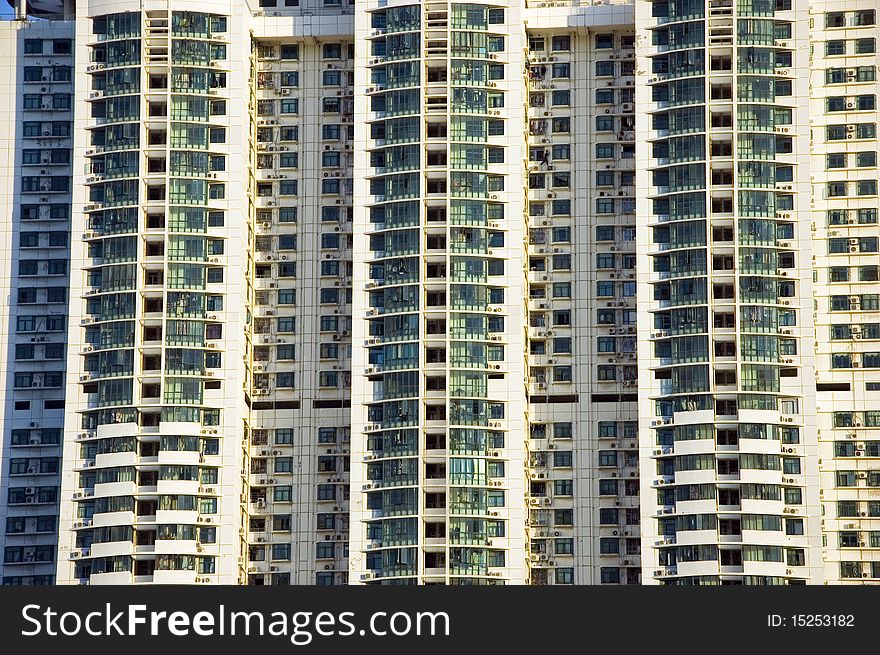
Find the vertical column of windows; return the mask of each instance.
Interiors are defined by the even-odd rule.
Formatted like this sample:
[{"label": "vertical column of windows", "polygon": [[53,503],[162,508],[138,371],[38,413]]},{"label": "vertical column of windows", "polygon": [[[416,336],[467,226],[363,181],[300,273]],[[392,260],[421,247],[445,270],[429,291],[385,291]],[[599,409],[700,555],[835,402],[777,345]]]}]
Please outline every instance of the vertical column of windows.
[{"label": "vertical column of windows", "polygon": [[68,289],[71,156],[72,43],[67,28],[46,23],[33,25],[16,34],[24,37],[18,78],[22,92],[18,105],[21,111],[14,135],[19,141],[14,197],[10,195],[12,221],[9,232],[12,257],[10,285],[10,349],[7,386],[9,398],[6,439],[8,458],[2,467],[7,480],[2,493],[7,496],[2,550],[3,584],[53,584],[57,542],[61,428],[63,422],[65,341],[62,335],[68,306]]},{"label": "vertical column of windows", "polygon": [[826,578],[841,583],[860,583],[880,576],[880,566],[871,561],[871,550],[880,544],[863,517],[873,517],[880,511],[870,489],[880,483],[869,459],[879,453],[873,430],[880,418],[871,407],[872,391],[879,389],[876,339],[880,338],[880,326],[871,318],[878,308],[878,295],[874,292],[880,269],[876,264],[878,246],[876,132],[876,39],[877,33],[876,10],[870,3],[854,2],[842,6],[826,2],[810,7],[815,44],[812,55],[813,112],[814,236],[817,247],[815,262],[817,285],[817,382],[825,533]]},{"label": "vertical column of windows", "polygon": [[[90,147],[88,151],[88,217],[85,310],[85,348],[81,381],[88,406],[83,413],[77,501],[76,577],[111,574],[107,581],[129,579],[138,581],[181,580],[178,571],[194,577],[215,573],[216,527],[205,526],[218,511],[219,468],[206,456],[219,455],[219,438],[206,437],[220,421],[220,406],[211,397],[223,382],[211,379],[223,362],[216,341],[223,337],[224,238],[208,236],[209,228],[225,225],[225,176],[226,108],[226,18],[193,12],[130,12],[92,18],[93,36],[89,44]],[[95,545],[125,540],[146,547],[165,539],[183,539],[180,553],[135,559]],[[91,528],[93,515],[111,512],[128,524],[138,515],[138,526],[108,530]]]},{"label": "vertical column of windows", "polygon": [[[367,451],[371,453],[366,473],[367,506],[378,520],[367,522],[366,569],[385,584],[415,584],[419,572],[420,458],[420,384],[421,288],[421,189],[422,141],[425,128],[422,118],[422,13],[418,5],[409,5],[371,13],[370,67],[369,110],[374,120],[369,123],[371,141],[369,193],[375,201],[368,210],[372,228],[369,236],[370,280],[368,363],[376,402],[368,407]],[[425,293],[426,303],[446,303],[442,292]],[[440,364],[445,359],[426,349]]]},{"label": "vertical column of windows", "polygon": [[503,459],[505,403],[489,393],[490,379],[502,379],[504,317],[500,315],[505,289],[492,278],[504,274],[504,260],[492,249],[503,248],[503,147],[493,137],[504,133],[504,95],[496,81],[504,77],[504,11],[483,5],[431,3],[372,12],[370,99],[370,205],[369,362],[375,402],[369,405],[367,484],[368,507],[379,511],[368,525],[367,569],[384,583],[415,582],[418,574],[426,583],[487,584],[501,574],[493,569],[506,566],[504,550],[488,548],[493,537],[505,537],[506,522],[490,518],[505,504],[503,481],[506,463]]},{"label": "vertical column of windows", "polygon": [[[658,533],[667,540],[657,551],[660,575],[673,584],[781,584],[799,581],[798,567],[805,567],[805,551],[795,539],[785,548],[774,533],[803,534],[803,519],[784,516],[802,504],[804,461],[799,447],[802,428],[792,424],[801,404],[798,388],[796,360],[800,345],[788,327],[800,324],[796,252],[790,247],[797,228],[790,212],[795,209],[793,139],[786,135],[796,113],[792,82],[791,21],[776,15],[773,2],[742,0],[735,8],[707,6],[706,13],[692,3],[655,3],[651,88],[653,100],[651,154],[653,251],[650,255],[653,292],[654,423],[657,503],[661,510]],[[679,546],[675,535],[688,529],[705,533],[696,546]],[[749,513],[757,498],[776,500],[759,515]],[[755,439],[773,439],[780,444],[768,453]],[[776,561],[776,567],[753,564]]]}]

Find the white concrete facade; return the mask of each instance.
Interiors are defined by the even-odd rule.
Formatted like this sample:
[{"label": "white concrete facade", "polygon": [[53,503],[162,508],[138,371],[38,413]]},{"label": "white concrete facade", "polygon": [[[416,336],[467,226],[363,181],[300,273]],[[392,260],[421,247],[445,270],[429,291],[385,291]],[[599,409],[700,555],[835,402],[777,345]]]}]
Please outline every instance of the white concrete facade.
[{"label": "white concrete facade", "polygon": [[71,105],[73,86],[72,24],[66,21],[34,22],[13,21],[0,24],[0,49],[3,53],[2,162],[0,201],[4,217],[0,271],[5,297],[0,316],[3,344],[0,354],[3,376],[0,422],[3,427],[0,472],[0,543],[2,584],[53,584],[57,541],[62,432],[64,417],[65,335],[67,324],[70,225]]},{"label": "white concrete facade", "polygon": [[44,20],[2,23],[0,52],[8,53],[0,177],[7,216],[0,277],[4,283],[0,492],[3,584],[773,584],[870,583],[880,578],[880,518],[876,397],[880,387],[878,272],[875,2],[635,0],[531,3],[426,1],[264,0],[258,4],[181,0],[40,2],[29,9]]},{"label": "white concrete facade", "polygon": [[808,42],[806,2],[636,2],[636,28],[639,35],[637,106],[639,228],[639,407],[643,533],[643,582],[647,584],[804,584],[822,581],[822,569],[813,349],[808,116]]},{"label": "white concrete facade", "polygon": [[880,259],[878,247],[877,146],[877,7],[875,2],[810,2],[811,48],[812,218],[815,271],[815,299],[817,398],[825,552],[825,580],[832,584],[860,584],[877,581],[880,571],[876,494],[878,445],[875,434],[878,423],[880,378],[876,344],[880,336],[877,284]]}]

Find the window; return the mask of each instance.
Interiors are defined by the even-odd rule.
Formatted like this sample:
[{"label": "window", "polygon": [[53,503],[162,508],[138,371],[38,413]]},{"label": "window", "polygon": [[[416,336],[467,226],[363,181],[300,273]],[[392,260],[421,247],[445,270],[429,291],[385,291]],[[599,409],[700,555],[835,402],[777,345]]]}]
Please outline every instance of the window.
[{"label": "window", "polygon": [[845,267],[831,267],[829,270],[829,278],[830,282],[847,282],[849,279],[849,269]]},{"label": "window", "polygon": [[323,59],[340,59],[342,56],[342,48],[341,44],[337,43],[333,43],[329,44],[324,44],[322,49]]},{"label": "window", "polygon": [[[876,39],[872,37],[870,38],[860,38],[855,40],[855,54],[873,54],[876,50]],[[838,54],[845,54],[842,52]]]},{"label": "window", "polygon": [[573,480],[554,480],[554,495],[559,496],[573,496]]},{"label": "window", "polygon": [[552,77],[556,79],[563,78],[569,78],[571,75],[571,68],[569,63],[557,63],[553,65],[551,71]]},{"label": "window", "polygon": [[620,584],[620,571],[618,568],[604,567],[600,567],[600,580],[602,584]]},{"label": "window", "polygon": [[598,34],[596,37],[596,49],[609,49],[614,48],[614,34]]},{"label": "window", "polygon": [[803,519],[785,519],[785,531],[787,535],[804,535],[804,526]]},{"label": "window", "polygon": [[569,555],[573,554],[573,539],[568,538],[562,539],[554,539],[554,553],[564,555]]},{"label": "window", "polygon": [[827,185],[827,193],[828,197],[841,197],[847,195],[847,184],[844,182],[829,182]]},{"label": "window", "polygon": [[296,304],[296,290],[292,288],[286,288],[284,289],[279,289],[278,294],[278,305],[292,305]]},{"label": "window", "polygon": [[573,525],[573,510],[569,509],[560,509],[554,510],[553,517],[553,526],[568,526]]},{"label": "window", "polygon": [[846,40],[830,40],[826,42],[826,56],[833,56],[844,55],[846,52]]},{"label": "window", "polygon": [[560,567],[555,569],[555,582],[559,585],[563,584],[570,585],[574,584],[574,569],[569,567]]},{"label": "window", "polygon": [[336,499],[336,489],[335,485],[331,484],[319,484],[317,490],[317,500],[329,500],[331,501]]},{"label": "window", "polygon": [[299,48],[298,44],[286,44],[280,46],[280,58],[284,60],[295,60],[299,58]]},{"label": "window", "polygon": [[834,28],[845,27],[846,24],[845,19],[845,14],[842,12],[830,12],[826,13],[825,20],[825,24],[826,28]]},{"label": "window", "polygon": [[597,352],[602,353],[612,353],[616,352],[616,337],[597,337]]},{"label": "window", "polygon": [[20,242],[19,244],[21,248],[33,248],[39,246],[39,240],[40,232],[22,232],[20,235]]},{"label": "window", "polygon": [[597,198],[596,203],[596,214],[613,214],[615,211],[615,205],[616,207],[615,199],[611,198]]},{"label": "window", "polygon": [[555,310],[553,313],[553,325],[560,326],[571,326],[571,310]]},{"label": "window", "polygon": [[553,283],[552,288],[552,294],[553,298],[571,298],[571,283],[567,282],[560,282],[558,283]]},{"label": "window", "polygon": [[877,195],[877,180],[862,180],[857,183],[857,195],[862,196]]},{"label": "window", "polygon": [[783,473],[789,475],[796,475],[801,473],[801,459],[787,457],[783,459]]},{"label": "window", "polygon": [[570,104],[570,91],[566,90],[556,90],[552,92],[551,99],[551,104],[554,106],[561,106]]},{"label": "window", "polygon": [[271,558],[274,560],[290,560],[291,545],[288,543],[280,543],[278,544],[273,544],[272,549]]},{"label": "window", "polygon": [[72,41],[69,39],[56,39],[52,41],[53,50],[53,54],[58,55],[68,55],[72,53]]},{"label": "window", "polygon": [[555,451],[553,454],[553,466],[557,468],[571,468],[573,459],[572,455],[572,451]]},{"label": "window", "polygon": [[873,123],[861,123],[856,125],[856,137],[860,139],[871,139],[876,138],[876,125]]},{"label": "window", "polygon": [[551,42],[551,48],[553,52],[567,51],[571,49],[571,40],[569,36],[553,36]]},{"label": "window", "polygon": [[872,9],[868,10],[860,10],[855,13],[854,22],[855,26],[870,26],[875,24],[875,10]]},{"label": "window", "polygon": [[615,287],[614,282],[601,280],[596,282],[597,294],[595,294],[599,297],[614,297],[615,293]]},{"label": "window", "polygon": [[602,382],[613,381],[617,380],[616,371],[616,367],[612,365],[598,365],[597,368],[597,379]]},{"label": "window", "polygon": [[611,116],[596,116],[596,131],[602,132],[603,131],[614,131],[614,118]]},{"label": "window", "polygon": [[570,118],[566,117],[562,118],[553,118],[551,125],[552,133],[563,133],[570,132]]},{"label": "window", "polygon": [[829,141],[844,140],[847,138],[847,134],[846,125],[829,125],[826,129],[826,137]]},{"label": "window", "polygon": [[832,153],[827,155],[826,160],[826,166],[828,169],[841,168],[846,168],[846,153]]},{"label": "window", "polygon": [[616,257],[615,253],[598,253],[596,256],[596,269],[615,269]]},{"label": "window", "polygon": [[569,227],[554,227],[551,232],[551,241],[554,243],[569,243],[571,239],[571,232]]},{"label": "window", "polygon": [[846,98],[839,96],[831,97],[826,99],[826,112],[841,112],[846,110]]},{"label": "window", "polygon": [[571,270],[571,255],[566,254],[564,255],[554,255],[552,259],[552,270]]},{"label": "window", "polygon": [[863,151],[856,154],[856,165],[859,167],[876,167],[877,164],[876,159],[877,155],[876,151]]},{"label": "window", "polygon": [[602,105],[603,104],[614,104],[614,89],[597,89],[595,99],[596,104]]},{"label": "window", "polygon": [[876,71],[874,66],[861,66],[857,68],[856,81],[861,82],[867,82],[874,81],[876,76]]},{"label": "window", "polygon": [[601,60],[596,62],[596,77],[608,77],[613,76],[614,72],[614,62],[610,60]]},{"label": "window", "polygon": [[327,70],[322,72],[322,81],[324,86],[340,86],[342,82],[342,71],[337,69]]},{"label": "window", "polygon": [[[288,98],[281,101],[281,114],[299,114],[299,100],[296,98]],[[338,130],[339,126],[336,126]],[[325,125],[324,127],[329,127]],[[338,136],[335,138],[339,138]]]},{"label": "window", "polygon": [[15,347],[15,360],[26,360],[33,359],[35,351],[35,346],[31,344],[17,344]]},{"label": "window", "polygon": [[553,382],[564,382],[568,383],[573,381],[573,366],[553,366]]}]

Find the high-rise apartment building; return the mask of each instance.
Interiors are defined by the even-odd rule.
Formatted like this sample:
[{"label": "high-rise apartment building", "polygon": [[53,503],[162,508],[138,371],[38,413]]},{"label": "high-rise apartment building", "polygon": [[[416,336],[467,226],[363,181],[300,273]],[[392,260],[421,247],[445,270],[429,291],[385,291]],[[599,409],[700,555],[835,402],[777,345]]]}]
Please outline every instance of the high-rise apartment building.
[{"label": "high-rise apartment building", "polygon": [[53,584],[58,537],[62,436],[65,414],[65,375],[69,277],[70,217],[73,76],[72,23],[61,20],[29,23],[16,21],[0,23],[0,48],[4,54],[2,116],[2,176],[0,180],[0,204],[4,218],[0,253],[4,301],[0,307],[3,345],[0,357],[2,372],[0,492],[0,539],[3,584]]},{"label": "high-rise apartment building", "polygon": [[355,163],[352,445],[350,566],[354,583],[495,584],[559,584],[639,581],[638,445],[636,431],[634,125],[635,52],[631,16],[626,6],[530,9],[513,5],[428,2],[368,5],[355,16],[356,44],[364,43],[355,67]]},{"label": "high-rise apartment building", "polygon": [[879,580],[877,443],[869,438],[880,417],[871,393],[878,390],[877,308],[876,9],[871,0],[601,0],[574,2],[281,0],[177,2],[23,0],[0,31],[6,61],[2,182],[7,234],[0,267],[6,288],[1,482],[3,583],[364,584],[813,584]]},{"label": "high-rise apartment building", "polygon": [[877,284],[880,279],[880,231],[878,227],[877,110],[877,3],[860,2],[810,2],[810,18],[812,66],[810,72],[812,208],[811,217],[815,282],[815,350],[817,377],[817,412],[825,549],[825,580],[849,584],[878,578],[880,571],[878,521],[880,506],[877,499],[880,413],[880,346],[880,297]]},{"label": "high-rise apartment building", "polygon": [[644,516],[643,567],[645,583],[669,580],[673,584],[802,584],[822,576],[813,343],[811,245],[808,32],[806,3],[748,2],[637,2],[636,25],[642,36],[638,63],[647,84],[639,86],[637,132],[640,136],[638,186],[645,201],[639,206],[639,376]]},{"label": "high-rise apartment building", "polygon": [[[74,138],[74,157],[85,165],[74,170],[74,232],[83,235],[71,251],[80,272],[72,281],[68,399],[79,411],[67,414],[59,582],[343,583],[347,576],[346,482],[348,439],[350,249],[352,101],[351,80],[352,44],[341,24],[320,19],[268,21],[238,3],[155,10],[115,3],[112,14],[78,5],[76,105],[82,118]],[[314,41],[315,30],[327,29],[328,37]]]}]

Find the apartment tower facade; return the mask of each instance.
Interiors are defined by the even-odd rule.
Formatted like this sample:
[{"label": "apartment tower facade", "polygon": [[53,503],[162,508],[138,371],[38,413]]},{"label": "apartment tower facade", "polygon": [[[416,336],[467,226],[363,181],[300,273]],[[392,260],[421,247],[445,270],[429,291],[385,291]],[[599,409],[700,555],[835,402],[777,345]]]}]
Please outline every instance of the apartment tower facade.
[{"label": "apartment tower facade", "polygon": [[757,1],[732,3],[638,3],[636,25],[644,28],[639,64],[645,72],[637,128],[647,141],[640,150],[639,185],[648,200],[640,208],[648,229],[640,232],[639,299],[640,426],[643,460],[642,495],[649,520],[643,542],[643,578],[647,582],[669,580],[674,584],[802,584],[822,576],[816,423],[814,389],[807,79],[808,35],[805,6]]},{"label": "apartment tower facade", "polygon": [[7,60],[3,195],[8,217],[2,270],[8,293],[0,480],[4,584],[316,584],[321,585],[830,584],[879,580],[875,453],[877,325],[876,11],[869,0],[821,3],[790,0],[601,0],[582,2],[263,0],[258,3],[177,0],[58,2],[34,0],[0,28]]},{"label": "apartment tower facade", "polygon": [[62,438],[65,415],[65,376],[69,281],[70,216],[73,76],[72,25],[66,20],[33,23],[5,22],[0,29],[3,53],[8,53],[4,76],[2,176],[3,234],[2,277],[4,281],[2,371],[2,461],[0,465],[0,513],[3,584],[54,584],[58,536]]}]

